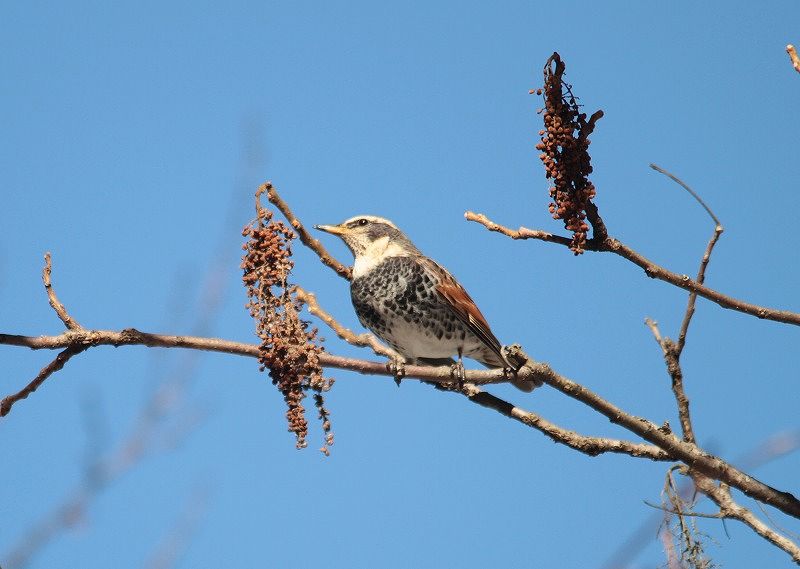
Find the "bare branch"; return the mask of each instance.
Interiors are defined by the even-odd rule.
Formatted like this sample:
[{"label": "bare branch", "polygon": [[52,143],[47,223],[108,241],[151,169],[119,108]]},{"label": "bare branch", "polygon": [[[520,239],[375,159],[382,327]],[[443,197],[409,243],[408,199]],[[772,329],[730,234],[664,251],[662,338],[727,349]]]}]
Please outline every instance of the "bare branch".
[{"label": "bare branch", "polygon": [[[775,433],[732,461],[739,466],[743,469],[751,470],[771,461],[775,460],[800,449],[800,430]],[[664,523],[664,517],[656,514],[643,521],[606,561],[602,566],[605,569],[624,567],[631,565],[636,556],[649,544],[656,527]],[[675,494],[682,499],[689,500],[691,495],[697,491],[694,482],[690,477],[686,477],[683,483],[678,486]]]},{"label": "bare branch", "polygon": [[[765,319],[793,325],[800,325],[800,313],[764,307],[730,297],[708,287],[692,279],[687,275],[681,275],[670,271],[656,264],[616,239],[609,237],[601,241],[590,239],[585,244],[585,250],[613,253],[629,261],[643,269],[647,276],[664,281],[677,287],[690,291],[715,303],[722,307]],[[488,219],[485,215],[467,211],[464,216],[467,220],[479,223],[491,231],[503,234],[513,239],[535,239],[567,246],[571,243],[570,239],[544,231],[520,227],[517,231],[501,225]]]},{"label": "bare branch", "polygon": [[664,339],[661,334],[657,322],[649,318],[645,318],[645,323],[651,331],[656,341],[660,347],[664,350]]},{"label": "bare branch", "polygon": [[55,311],[61,321],[63,322],[67,329],[76,330],[81,328],[80,324],[68,314],[64,306],[57,297],[52,287],[51,280],[52,265],[51,262],[51,255],[48,251],[44,256],[45,260],[45,264],[42,275],[43,281],[50,305]]},{"label": "bare branch", "polygon": [[596,456],[603,453],[617,453],[660,461],[671,461],[671,457],[664,451],[653,445],[599,437],[585,436],[558,426],[552,423],[535,413],[525,410],[482,390],[472,384],[465,384],[462,393],[472,402],[494,410],[505,416],[538,430],[556,442],[567,446],[590,456]]},{"label": "bare branch", "polygon": [[[684,441],[691,443],[696,442],[690,415],[689,400],[684,389],[682,368],[680,362],[680,358],[685,345],[688,329],[695,311],[697,292],[690,291],[677,342],[666,337],[662,337],[656,323],[650,319],[646,319],[646,323],[650,328],[662,350],[666,366],[672,381],[672,390],[676,400]],[[723,228],[718,218],[709,207],[695,191],[678,177],[666,170],[654,164],[650,164],[651,168],[667,176],[682,187],[704,208],[715,224],[714,231],[701,260],[696,280],[701,286],[704,282],[705,272],[715,245],[723,232]]]},{"label": "bare branch", "polygon": [[[544,382],[591,407],[608,417],[613,422],[619,424],[667,452],[669,456],[682,461],[699,472],[730,484],[750,496],[796,517],[800,517],[800,502],[793,495],[770,487],[736,469],[718,458],[707,454],[692,444],[681,441],[669,432],[665,432],[649,421],[629,414],[580,385],[554,372],[548,365],[532,361],[517,347],[511,347],[507,353],[510,357],[528,362],[517,372],[519,379]],[[0,344],[5,344],[48,349],[74,347],[84,349],[100,345],[145,345],[153,347],[179,347],[259,357],[259,346],[214,338],[163,335],[146,333],[130,328],[118,332],[114,331],[73,330],[59,336],[44,336],[34,337],[0,334]],[[320,357],[320,364],[325,367],[334,367],[372,375],[395,376],[385,364],[322,353]],[[405,377],[440,383],[452,383],[452,371],[449,367],[405,366]],[[465,381],[473,384],[499,383],[509,381],[505,370],[470,370],[465,373]]]},{"label": "bare branch", "polygon": [[[673,475],[675,470],[686,469],[678,464],[668,469],[665,479],[665,484],[661,495],[666,495],[673,508],[678,520],[678,525],[680,529],[680,539],[682,543],[681,560],[691,567],[703,567],[708,564],[702,563],[702,543],[697,537],[697,533],[694,524],[688,524],[683,514],[685,504],[693,508],[696,492],[691,492],[692,496],[689,502],[685,501],[676,484]],[[672,535],[669,525],[671,515],[665,510],[664,517],[665,530],[662,534]],[[672,539],[668,540],[674,543]]]},{"label": "bare branch", "polygon": [[[527,364],[517,372],[519,378],[547,383],[563,393],[591,407],[623,427],[662,449],[670,456],[685,463],[696,470],[739,489],[747,495],[772,506],[790,515],[800,518],[800,502],[791,494],[771,487],[744,473],[722,460],[664,431],[650,421],[627,413],[586,388],[556,373],[546,364],[528,360]],[[82,331],[65,333],[59,336],[43,336],[35,337],[0,334],[0,343],[40,349],[64,348],[71,346],[89,347],[103,345],[144,345],[153,347],[186,348],[258,357],[258,345],[213,338],[151,334],[132,329],[120,331]],[[350,370],[369,375],[394,376],[384,363],[343,357],[325,353],[319,355],[322,366]],[[433,367],[421,366],[406,366],[406,377],[441,383],[451,383],[453,379],[450,366]],[[465,382],[477,384],[500,383],[508,381],[505,370],[469,370],[465,372]],[[521,350],[511,346],[509,353],[516,352],[515,357],[520,357]]]},{"label": "bare branch", "polygon": [[[150,347],[175,348],[183,348],[245,356],[258,358],[259,352],[259,345],[216,338],[176,335],[167,335],[142,332],[133,328],[118,331],[84,329],[55,336],[24,336],[0,333],[0,344],[19,346],[34,349],[60,349],[72,346],[86,349],[97,346],[119,346],[142,345]],[[339,356],[328,353],[320,353],[320,362],[324,367],[345,369],[368,375],[393,376],[384,363]],[[404,378],[422,380],[438,383],[451,383],[453,379],[451,366],[426,366],[406,365]],[[466,370],[465,381],[479,385],[487,384],[506,383],[509,379],[508,375],[503,369]],[[536,381],[539,370],[534,368],[526,368],[518,371],[516,376],[523,380]]]},{"label": "bare branch", "polygon": [[373,335],[368,333],[356,334],[336,321],[330,314],[320,307],[314,294],[307,291],[296,285],[295,289],[298,300],[305,303],[310,313],[319,318],[327,325],[342,339],[352,345],[359,347],[369,347],[377,356],[384,356],[394,359],[401,357],[395,351],[379,342],[377,338]]},{"label": "bare branch", "polygon": [[733,500],[727,487],[703,476],[694,476],[696,487],[719,506],[723,517],[738,520],[747,525],[761,537],[788,553],[794,562],[800,564],[800,547],[784,536],[775,531],[762,521],[749,510],[741,506]]},{"label": "bare branch", "polygon": [[[684,441],[691,443],[696,442],[690,415],[689,400],[684,389],[682,368],[680,362],[680,357],[684,348],[689,326],[695,311],[697,292],[691,291],[688,298],[687,305],[679,332],[677,343],[666,337],[662,337],[656,323],[650,319],[646,319],[646,323],[650,328],[662,350],[667,369],[672,381],[672,390],[676,400]],[[667,176],[682,187],[704,208],[715,224],[714,231],[701,260],[696,280],[701,286],[704,282],[705,272],[715,245],[723,232],[723,228],[720,221],[709,207],[695,191],[678,177],[664,169],[650,163],[651,168]]]},{"label": "bare branch", "polygon": [[[35,554],[41,550],[60,533],[72,526],[85,515],[98,495],[115,481],[136,467],[146,455],[154,452],[170,450],[195,427],[200,419],[197,411],[181,418],[178,412],[183,406],[184,395],[195,372],[201,352],[194,351],[186,354],[175,370],[155,388],[139,411],[133,426],[129,433],[115,445],[113,449],[94,459],[87,465],[80,484],[67,496],[36,523],[27,529],[5,556],[7,569],[20,569],[27,566]],[[217,259],[208,270],[200,307],[194,313],[197,319],[191,328],[200,331],[206,331],[219,310],[222,293],[220,280],[221,260]],[[168,428],[165,424],[173,416],[177,417],[178,423]]]},{"label": "bare branch", "polygon": [[[30,383],[17,393],[7,396],[0,401],[0,417],[6,416],[16,402],[26,398],[35,391],[54,373],[62,369],[71,357],[83,351],[85,347],[69,345],[52,360],[48,365],[44,367]],[[48,299],[50,305],[68,330],[79,331],[83,329],[78,322],[68,314],[65,307],[59,300],[52,286],[51,279],[52,268],[51,255],[48,251],[44,256],[45,264],[42,274],[42,279]]]},{"label": "bare branch", "polygon": [[786,51],[789,55],[792,64],[795,70],[800,73],[800,58],[797,53],[795,46],[791,44],[786,46]]},{"label": "bare branch", "polygon": [[[695,306],[697,295],[695,291],[690,292],[684,317],[681,326],[676,347],[677,354],[679,357],[684,348],[689,325],[695,311]],[[704,282],[705,272],[714,248],[721,235],[724,230],[722,226],[717,224],[707,246],[701,261],[696,280],[701,286]]]},{"label": "bare branch", "polygon": [[645,318],[645,323],[651,330],[657,343],[661,347],[666,366],[671,379],[673,393],[677,402],[679,418],[684,440],[690,443],[695,443],[695,437],[691,421],[689,407],[689,401],[683,386],[683,377],[676,345],[671,339],[662,336],[656,322],[649,318]]},{"label": "bare branch", "polygon": [[35,391],[36,391],[41,384],[54,373],[63,368],[70,358],[86,349],[86,348],[78,346],[68,346],[61,352],[49,364],[44,367],[30,383],[17,393],[4,397],[0,402],[0,417],[6,416],[10,411],[14,404],[21,400],[26,398]]},{"label": "bare branch", "polygon": [[[567,246],[571,245],[571,240],[565,237],[553,234],[543,230],[535,230],[524,227],[514,230],[499,224],[491,220],[483,214],[475,213],[471,211],[467,211],[464,215],[465,219],[479,223],[485,227],[490,231],[500,233],[515,240],[535,239]],[[587,243],[594,243],[591,239]],[[597,250],[595,248],[590,250]]]},{"label": "bare branch", "polygon": [[[675,435],[660,428],[655,424],[643,418],[632,415],[609,402],[585,387],[555,372],[547,364],[530,361],[526,366],[535,370],[536,378],[560,391],[566,395],[583,403],[604,415],[613,423],[618,424],[664,450],[693,469],[717,480],[721,480],[740,490],[750,497],[768,504],[792,516],[800,518],[800,501],[792,494],[775,489],[742,472],[719,458],[705,452],[694,444],[678,439]],[[514,358],[525,357],[523,352],[517,347],[511,347],[508,354]]]},{"label": "bare branch", "polygon": [[[705,272],[714,248],[724,229],[720,221],[710,208],[698,194],[689,186],[675,175],[664,169],[654,164],[650,164],[651,168],[667,176],[682,187],[704,208],[715,224],[714,232],[707,246],[701,261],[696,280],[697,283],[704,284]],[[697,293],[693,291],[689,296],[686,310],[679,333],[677,343],[675,347],[676,351],[676,357],[679,357],[683,350],[689,325],[694,314]]]},{"label": "bare branch", "polygon": [[322,262],[324,264],[333,270],[341,277],[347,280],[351,279],[351,269],[338,261],[327,251],[320,241],[311,236],[310,234],[284,201],[270,182],[267,182],[258,189],[257,196],[266,191],[269,202],[277,207],[297,233],[302,243],[317,254]]}]

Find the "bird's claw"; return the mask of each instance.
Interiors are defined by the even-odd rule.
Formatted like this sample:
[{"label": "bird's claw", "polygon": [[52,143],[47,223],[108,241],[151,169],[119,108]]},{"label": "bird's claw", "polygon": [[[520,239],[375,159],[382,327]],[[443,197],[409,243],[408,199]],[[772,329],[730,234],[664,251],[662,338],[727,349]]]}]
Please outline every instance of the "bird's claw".
[{"label": "bird's claw", "polygon": [[451,376],[455,381],[457,387],[459,391],[463,390],[466,377],[465,369],[463,363],[460,358],[458,361],[451,365]]},{"label": "bird's claw", "polygon": [[399,387],[401,383],[403,377],[405,377],[405,363],[403,359],[397,358],[393,358],[388,361],[386,365],[387,369],[392,375],[397,386]]}]

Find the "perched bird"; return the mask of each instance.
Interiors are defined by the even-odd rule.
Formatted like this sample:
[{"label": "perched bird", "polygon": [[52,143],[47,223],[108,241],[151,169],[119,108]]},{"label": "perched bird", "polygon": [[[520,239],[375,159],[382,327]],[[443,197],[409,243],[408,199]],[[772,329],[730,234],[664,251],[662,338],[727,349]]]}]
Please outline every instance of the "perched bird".
[{"label": "perched bird", "polygon": [[[503,354],[501,345],[471,297],[449,272],[425,255],[389,220],[371,215],[358,215],[338,225],[317,225],[316,229],[340,236],[354,255],[351,285],[351,299],[360,322],[405,358],[406,363],[425,365],[439,365],[454,364],[453,355],[469,357],[490,368],[510,367]],[[534,385],[531,381],[511,380],[522,391],[531,391]]]}]

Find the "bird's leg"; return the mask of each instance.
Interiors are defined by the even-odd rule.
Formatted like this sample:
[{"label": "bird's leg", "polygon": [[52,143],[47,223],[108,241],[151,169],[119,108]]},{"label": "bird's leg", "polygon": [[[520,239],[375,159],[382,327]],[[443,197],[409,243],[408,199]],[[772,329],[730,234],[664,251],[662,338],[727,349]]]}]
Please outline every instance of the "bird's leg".
[{"label": "bird's leg", "polygon": [[463,390],[465,379],[465,369],[463,363],[463,348],[458,348],[458,358],[457,362],[452,365],[451,374],[456,379],[458,390],[461,391]]},{"label": "bird's leg", "polygon": [[398,355],[389,359],[386,365],[387,369],[394,376],[394,380],[398,387],[400,386],[402,379],[405,375],[405,362],[404,358]]}]

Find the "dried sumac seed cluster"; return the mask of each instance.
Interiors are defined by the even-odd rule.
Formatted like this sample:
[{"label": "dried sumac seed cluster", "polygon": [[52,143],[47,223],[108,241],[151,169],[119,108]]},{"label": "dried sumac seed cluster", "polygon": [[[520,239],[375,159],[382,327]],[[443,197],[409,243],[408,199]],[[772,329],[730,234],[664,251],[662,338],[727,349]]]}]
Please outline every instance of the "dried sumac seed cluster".
[{"label": "dried sumac seed cluster", "polygon": [[590,202],[597,192],[588,177],[592,171],[591,160],[588,150],[590,143],[589,136],[593,130],[596,122],[604,114],[598,110],[587,120],[586,114],[582,113],[569,85],[563,82],[565,65],[556,52],[548,60],[544,69],[544,88],[535,90],[536,95],[543,95],[544,101],[543,115],[545,128],[538,133],[542,140],[535,147],[542,152],[539,156],[545,167],[546,175],[553,185],[548,190],[553,201],[548,206],[554,219],[562,219],[566,229],[574,233],[570,249],[577,255],[584,251],[589,227],[587,220],[587,208],[594,207]]},{"label": "dried sumac seed cluster", "polygon": [[259,360],[262,371],[268,369],[272,382],[280,390],[288,407],[286,415],[290,432],[295,434],[297,448],[305,448],[308,428],[303,401],[308,390],[314,391],[314,400],[325,435],[325,441],[321,450],[327,455],[333,440],[328,410],[324,406],[323,392],[328,391],[334,382],[331,378],[324,378],[318,355],[324,350],[319,344],[318,331],[299,317],[303,304],[298,300],[288,278],[293,267],[291,243],[295,235],[283,222],[273,220],[273,213],[260,205],[260,196],[271,188],[268,183],[256,192],[256,219],[245,227],[242,234],[248,239],[243,248],[245,252],[242,260],[243,282],[247,290],[249,300],[246,306],[256,323],[256,333],[261,340]]}]

